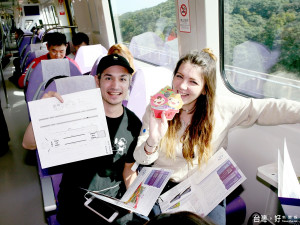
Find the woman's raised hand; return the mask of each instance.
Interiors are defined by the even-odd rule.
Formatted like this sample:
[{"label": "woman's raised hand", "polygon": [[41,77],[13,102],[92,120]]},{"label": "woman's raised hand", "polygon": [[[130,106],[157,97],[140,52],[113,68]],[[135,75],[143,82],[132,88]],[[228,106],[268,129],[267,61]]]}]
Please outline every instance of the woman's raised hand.
[{"label": "woman's raised hand", "polygon": [[152,111],[150,116],[149,127],[149,135],[148,142],[150,145],[157,146],[166,133],[168,129],[168,125],[167,120],[165,114],[165,112],[162,112],[161,117],[162,118],[155,118],[154,112]]}]

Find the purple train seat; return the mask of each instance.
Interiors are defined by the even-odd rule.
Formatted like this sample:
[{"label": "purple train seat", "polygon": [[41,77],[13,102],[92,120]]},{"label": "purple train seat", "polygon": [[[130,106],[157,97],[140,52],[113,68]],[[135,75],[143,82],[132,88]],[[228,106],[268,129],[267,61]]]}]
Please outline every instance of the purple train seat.
[{"label": "purple train seat", "polygon": [[45,32],[44,28],[42,28],[39,32],[38,36],[39,40],[43,41],[42,40],[43,36]]},{"label": "purple train seat", "polygon": [[246,205],[243,199],[239,196],[238,196],[235,198],[226,205],[226,223],[229,224],[243,224],[244,221],[246,216]]},{"label": "purple train seat", "polygon": [[21,50],[20,54],[21,60],[23,59],[25,55],[28,50],[27,51],[28,47],[32,44],[35,44],[38,39],[37,40],[37,35],[33,35],[35,36],[30,36],[30,38],[29,43],[27,38],[26,37],[25,42],[25,43]]},{"label": "purple train seat", "polygon": [[67,59],[53,59],[49,60],[42,60],[31,72],[28,78],[28,87],[25,95],[26,97],[26,102],[31,101],[39,98],[43,93],[46,82],[53,77],[62,75],[67,76],[81,76],[82,74],[81,72],[75,64]]},{"label": "purple train seat", "polygon": [[28,66],[34,59],[46,54],[47,52],[48,54],[48,50],[46,49],[42,49],[40,50],[36,50],[32,52],[29,52],[29,53],[26,59],[25,59],[23,67],[21,67],[22,72],[26,71],[25,70]]},{"label": "purple train seat", "polygon": [[131,85],[128,99],[123,101],[123,105],[125,106],[132,111],[138,116],[141,121],[143,116],[144,115],[147,104],[146,97],[146,89],[144,73],[142,69],[138,69],[133,76]]},{"label": "purple train seat", "polygon": [[29,30],[23,30],[24,34],[27,35],[32,35],[32,32]]},{"label": "purple train seat", "polygon": [[104,58],[104,56],[108,54],[106,53],[107,54],[100,55],[96,60],[93,65],[90,72],[90,75],[94,75],[93,76],[97,75],[97,68],[99,63],[103,56]]},{"label": "purple train seat", "polygon": [[[55,211],[57,207],[56,205],[57,201],[57,196],[59,191],[59,187],[62,177],[62,171],[56,170],[54,174],[52,169],[43,169],[42,170],[37,150],[38,173],[39,173],[41,185],[44,204],[44,209],[46,213],[46,217],[48,224],[55,225],[59,224],[56,219]],[[55,91],[61,94],[61,95],[70,93],[80,91],[96,88],[96,84],[93,76],[76,76],[57,79],[51,82],[44,92]],[[49,214],[47,213],[52,212]]]},{"label": "purple train seat", "polygon": [[26,46],[30,44],[32,36],[33,35],[25,35],[24,33],[24,35],[19,46],[18,45],[18,50],[21,57],[22,50],[23,52],[24,50],[22,49],[26,48]]},{"label": "purple train seat", "polygon": [[45,90],[45,92],[52,91],[58,92],[62,95],[71,93],[76,92],[87,90],[94,88],[96,88],[96,84],[93,76],[87,75],[85,76],[73,76],[65,78],[57,79],[50,83],[48,87]]},{"label": "purple train seat", "polygon": [[96,60],[100,57],[102,58],[105,55],[107,55],[107,49],[100,44],[96,44],[98,45],[92,45],[84,46],[80,47],[76,54],[75,59],[75,60],[79,66],[83,74],[84,74],[91,71],[93,66],[94,65]]},{"label": "purple train seat", "polygon": [[[21,71],[23,72],[34,58],[36,58],[42,55],[47,53],[48,52],[47,48],[46,43],[39,43],[35,44],[31,44],[27,46],[23,57],[21,60]],[[35,53],[33,53],[37,51],[39,51],[44,54]],[[40,51],[41,49],[42,51]]]},{"label": "purple train seat", "polygon": [[40,40],[37,35],[33,35],[32,39],[31,40],[31,44],[34,44],[40,41]]}]

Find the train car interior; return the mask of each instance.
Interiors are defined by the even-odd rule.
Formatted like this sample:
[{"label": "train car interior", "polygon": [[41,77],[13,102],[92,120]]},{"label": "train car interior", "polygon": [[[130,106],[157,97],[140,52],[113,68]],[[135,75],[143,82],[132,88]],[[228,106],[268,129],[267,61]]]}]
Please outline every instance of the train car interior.
[{"label": "train car interior", "polygon": [[[3,113],[1,124],[0,161],[0,224],[7,225],[23,224],[27,225],[59,225],[55,215],[59,204],[57,197],[63,170],[52,168],[42,168],[37,150],[30,151],[22,147],[23,135],[31,120],[27,102],[38,100],[50,90],[65,94],[95,88],[94,78],[99,61],[105,56],[112,45],[123,44],[128,48],[134,59],[134,75],[132,79],[129,94],[122,104],[135,113],[141,121],[152,96],[165,86],[172,84],[173,72],[179,59],[189,52],[206,48],[210,48],[217,58],[216,96],[229,97],[233,103],[232,108],[241,99],[253,99],[260,101],[272,98],[295,103],[283,110],[299,110],[300,94],[300,6],[299,0],[168,0],[19,0],[0,0],[1,24],[0,55],[1,59],[0,68],[1,77],[0,88],[1,106]],[[234,190],[226,199],[226,224],[300,224],[300,193],[296,194],[293,211],[287,211],[278,197],[278,151],[282,153],[286,143],[296,177],[300,183],[300,114],[293,119],[287,118],[290,114],[280,115],[274,108],[271,125],[258,120],[246,127],[233,126],[228,129],[223,146],[227,146],[226,151],[246,177],[245,181]],[[47,42],[55,32],[63,33],[67,40],[65,55],[60,59],[51,58],[51,47]],[[85,34],[89,41],[80,47],[74,38],[79,32]],[[48,58],[38,62],[34,60],[46,54]]]}]

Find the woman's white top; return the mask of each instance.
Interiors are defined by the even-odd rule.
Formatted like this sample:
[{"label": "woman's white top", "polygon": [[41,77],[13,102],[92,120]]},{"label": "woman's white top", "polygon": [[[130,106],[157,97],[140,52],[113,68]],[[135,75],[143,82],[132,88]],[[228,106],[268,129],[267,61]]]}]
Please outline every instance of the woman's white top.
[{"label": "woman's white top", "polygon": [[[215,110],[215,123],[213,131],[212,144],[213,154],[222,147],[226,150],[228,139],[228,135],[229,129],[239,126],[250,126],[255,123],[259,125],[274,125],[296,123],[300,123],[300,103],[284,99],[258,99],[238,97],[222,97],[218,96],[216,99]],[[197,151],[195,151],[195,158],[193,161],[193,166],[186,161],[182,154],[182,144],[179,137],[176,146],[176,158],[174,159],[167,157],[163,148],[163,146],[154,153],[150,155],[147,155],[144,150],[145,142],[149,135],[149,122],[151,110],[149,105],[146,110],[143,120],[143,124],[136,148],[134,152],[134,159],[140,164],[148,165],[154,163],[154,167],[173,169],[174,171],[170,179],[175,182],[180,182],[192,174],[194,169],[198,168],[198,158]],[[185,129],[183,126],[178,132],[178,136],[181,137]],[[205,166],[202,162],[200,170]]]}]

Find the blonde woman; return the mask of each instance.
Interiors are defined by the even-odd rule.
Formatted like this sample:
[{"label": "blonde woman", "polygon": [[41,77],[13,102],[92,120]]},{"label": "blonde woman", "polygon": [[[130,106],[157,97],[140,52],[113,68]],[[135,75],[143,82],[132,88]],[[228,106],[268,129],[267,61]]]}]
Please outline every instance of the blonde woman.
[{"label": "blonde woman", "polygon": [[[227,137],[229,129],[238,126],[248,126],[256,123],[262,125],[274,125],[284,123],[300,123],[300,103],[286,100],[241,98],[229,98],[216,96],[216,58],[210,49],[204,49],[200,52],[196,52],[190,53],[179,60],[175,69],[172,84],[174,91],[182,95],[183,106],[179,113],[175,115],[173,120],[167,121],[163,113],[162,119],[156,119],[148,106],[145,114],[143,118],[143,123],[137,146],[134,153],[134,157],[137,162],[141,164],[148,165],[152,164],[156,167],[172,169],[174,171],[167,186],[164,191],[169,189],[188,177],[197,169],[201,169],[202,165],[218,150],[222,147],[227,148]],[[225,204],[224,200],[207,216],[217,224],[226,224]]]}]

